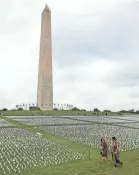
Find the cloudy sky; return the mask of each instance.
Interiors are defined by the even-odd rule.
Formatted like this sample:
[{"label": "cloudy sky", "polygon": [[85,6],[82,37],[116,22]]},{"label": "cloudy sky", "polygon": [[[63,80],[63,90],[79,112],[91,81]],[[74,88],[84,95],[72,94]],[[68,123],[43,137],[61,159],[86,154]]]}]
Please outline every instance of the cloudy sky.
[{"label": "cloudy sky", "polygon": [[115,110],[126,109],[139,109],[139,1],[133,0],[46,0],[1,0],[0,3],[0,86],[0,108],[6,107],[11,108],[20,103],[27,103],[36,101],[37,81],[37,76],[39,56],[41,13],[46,3],[47,3],[52,12],[53,51],[54,94],[54,103],[67,103],[72,104],[81,108],[93,109],[97,107],[102,110],[107,109]]}]

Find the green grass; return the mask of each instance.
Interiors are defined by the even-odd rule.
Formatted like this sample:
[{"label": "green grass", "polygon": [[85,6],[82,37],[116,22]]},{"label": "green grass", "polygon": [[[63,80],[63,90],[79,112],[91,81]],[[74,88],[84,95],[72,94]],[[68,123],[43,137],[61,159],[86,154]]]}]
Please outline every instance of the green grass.
[{"label": "green grass", "polygon": [[[70,111],[66,110],[50,111],[32,111],[25,110],[21,111],[1,111],[2,115],[13,116],[39,116],[43,115],[56,116],[75,116],[79,115],[81,116],[88,115],[86,116],[101,115],[106,115],[106,113],[102,112],[98,112],[86,111],[74,111],[68,110]],[[108,115],[119,115],[119,113],[110,112],[108,113],[107,114]]]},{"label": "green grass", "polygon": [[122,152],[120,156],[122,161],[124,162],[123,167],[119,168],[114,168],[111,160],[111,156],[109,156],[109,158],[104,164],[100,163],[100,159],[99,150],[94,150],[88,147],[78,143],[73,142],[69,140],[62,138],[56,137],[52,134],[50,134],[33,127],[34,126],[28,126],[20,123],[11,119],[6,119],[6,120],[20,128],[23,128],[28,130],[34,133],[38,132],[42,133],[42,137],[43,137],[51,141],[58,142],[59,144],[66,145],[71,148],[75,150],[80,150],[88,152],[88,156],[85,160],[75,161],[70,162],[63,164],[40,168],[30,171],[26,171],[20,174],[23,175],[94,175],[138,175],[139,173],[139,149],[132,151]]}]

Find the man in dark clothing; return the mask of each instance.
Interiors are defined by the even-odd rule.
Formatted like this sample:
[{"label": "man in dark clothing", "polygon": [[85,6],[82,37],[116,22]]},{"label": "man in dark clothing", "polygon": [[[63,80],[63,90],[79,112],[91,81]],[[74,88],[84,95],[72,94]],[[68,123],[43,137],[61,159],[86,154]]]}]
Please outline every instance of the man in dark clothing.
[{"label": "man in dark clothing", "polygon": [[119,145],[117,139],[114,137],[112,137],[112,157],[114,164],[115,168],[116,167],[119,165],[123,166],[122,165],[122,163],[119,159]]}]

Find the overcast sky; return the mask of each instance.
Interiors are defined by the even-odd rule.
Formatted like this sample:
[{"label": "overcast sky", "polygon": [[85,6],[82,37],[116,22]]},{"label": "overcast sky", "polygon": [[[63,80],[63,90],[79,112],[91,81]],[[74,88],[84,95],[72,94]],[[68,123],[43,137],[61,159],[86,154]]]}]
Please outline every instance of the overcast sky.
[{"label": "overcast sky", "polygon": [[139,1],[131,0],[58,0],[0,0],[0,87],[0,107],[14,108],[16,104],[34,102],[36,101],[38,61],[39,61],[39,52],[41,20],[41,14],[46,2],[52,12],[53,62],[54,86],[54,103],[67,103],[72,104],[78,107],[90,109],[98,108],[102,110],[107,109],[115,110],[126,109],[139,109]]}]

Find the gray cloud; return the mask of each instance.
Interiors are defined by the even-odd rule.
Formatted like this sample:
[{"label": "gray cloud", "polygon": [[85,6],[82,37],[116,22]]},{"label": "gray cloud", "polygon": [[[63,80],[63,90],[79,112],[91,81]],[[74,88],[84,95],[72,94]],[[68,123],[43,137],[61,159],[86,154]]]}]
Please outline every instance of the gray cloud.
[{"label": "gray cloud", "polygon": [[130,87],[139,86],[139,73],[138,69],[139,70],[138,66],[139,64],[139,60],[133,59],[130,60],[118,63],[116,68],[110,73],[112,74],[107,75],[106,79],[105,80],[108,84],[109,86],[116,87]]},{"label": "gray cloud", "polygon": [[[75,64],[79,64],[82,61],[86,61],[86,58],[92,60],[96,58],[111,59],[116,59],[120,61],[122,59],[132,59],[137,58],[139,53],[138,49],[139,41],[139,27],[138,18],[139,2],[133,2],[129,3],[122,3],[113,10],[109,10],[109,14],[107,11],[107,15],[102,16],[100,23],[96,23],[95,27],[94,20],[95,16],[89,16],[91,17],[86,16],[82,17],[83,16],[77,16],[77,23],[70,28],[61,28],[58,34],[59,36],[54,35],[54,48],[58,47],[55,52],[55,59],[58,65],[62,67],[68,65],[68,66],[73,64],[73,58]],[[78,27],[87,19],[88,23],[82,27]],[[59,42],[55,42],[56,39]],[[134,55],[134,58],[131,57]]]},{"label": "gray cloud", "polygon": [[[139,99],[139,92],[135,91],[134,93],[134,91],[130,93],[129,96],[130,98]],[[139,88],[139,87],[138,86],[138,88]]]}]

